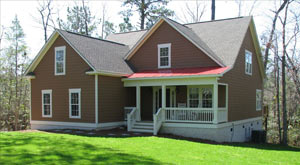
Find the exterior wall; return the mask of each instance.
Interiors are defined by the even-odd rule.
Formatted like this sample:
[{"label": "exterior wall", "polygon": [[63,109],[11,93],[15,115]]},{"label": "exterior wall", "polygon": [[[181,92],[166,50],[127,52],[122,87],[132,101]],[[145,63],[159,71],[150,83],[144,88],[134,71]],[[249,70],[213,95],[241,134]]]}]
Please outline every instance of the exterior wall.
[{"label": "exterior wall", "polygon": [[219,85],[218,88],[218,107],[225,107],[226,105],[226,86],[222,85]]},{"label": "exterior wall", "polygon": [[[53,121],[76,122],[95,123],[95,101],[94,97],[95,83],[94,76],[89,76],[84,73],[91,68],[88,65],[67,43],[63,38],[59,36],[45,55],[44,57],[34,71],[36,78],[31,80],[31,108],[32,120]],[[69,88],[81,88],[81,119],[73,119],[69,118]],[[54,74],[54,49],[58,46],[66,46],[66,75],[56,76]],[[52,117],[50,118],[42,117],[42,90],[46,89],[52,89]]]},{"label": "exterior wall", "polygon": [[171,26],[164,22],[148,39],[140,48],[131,58],[129,62],[137,71],[146,70],[154,70],[158,69],[158,44],[171,43],[171,68],[197,67],[219,66],[205,54],[195,46],[183,36],[174,29]]},{"label": "exterior wall", "polygon": [[98,115],[98,121],[99,123],[112,122],[124,121],[124,107],[126,106],[127,98],[126,100],[127,91],[125,87],[123,85],[123,81],[122,83],[121,78],[117,77],[101,76],[99,74],[98,81],[99,81],[98,88],[98,101],[99,99],[98,106],[99,110]]},{"label": "exterior wall", "polygon": [[[229,84],[228,85],[228,120],[233,121],[262,116],[262,111],[256,111],[256,89],[263,89],[263,80],[260,74],[259,66],[258,65],[256,53],[250,31],[250,29],[248,29],[244,40],[241,47],[240,51],[233,69],[224,75],[219,81],[220,82]],[[252,76],[245,74],[245,49],[246,49],[252,52],[252,58],[253,62],[252,71]]]},{"label": "exterior wall", "polygon": [[262,130],[262,122],[261,118],[252,118],[254,119],[240,121],[236,122],[226,123],[222,124],[214,125],[215,127],[210,126],[205,124],[200,124],[168,123],[164,123],[160,131],[160,133],[172,134],[175,135],[187,137],[204,139],[219,142],[244,142],[249,141],[251,140],[251,136],[252,130]]}]

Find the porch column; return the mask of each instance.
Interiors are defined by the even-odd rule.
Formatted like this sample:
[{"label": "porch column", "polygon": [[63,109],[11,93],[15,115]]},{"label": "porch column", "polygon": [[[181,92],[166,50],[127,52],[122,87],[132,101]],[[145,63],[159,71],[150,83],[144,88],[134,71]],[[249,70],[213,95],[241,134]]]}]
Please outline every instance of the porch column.
[{"label": "porch column", "polygon": [[166,108],[166,86],[164,85],[162,85],[162,108]]},{"label": "porch column", "polygon": [[141,114],[140,99],[140,86],[136,86],[136,101],[137,115],[137,121],[140,121],[141,119]]},{"label": "porch column", "polygon": [[213,84],[213,107],[214,115],[213,124],[217,124],[218,122],[218,113],[217,115],[218,111],[218,84],[217,82]]}]

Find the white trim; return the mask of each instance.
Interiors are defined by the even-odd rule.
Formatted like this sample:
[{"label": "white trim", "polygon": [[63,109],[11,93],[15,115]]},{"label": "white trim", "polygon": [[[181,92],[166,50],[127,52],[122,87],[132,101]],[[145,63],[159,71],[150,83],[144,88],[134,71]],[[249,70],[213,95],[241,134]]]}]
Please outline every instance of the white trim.
[{"label": "white trim", "polygon": [[177,79],[163,79],[145,80],[128,81],[124,81],[124,87],[134,87],[138,85],[141,86],[159,86],[164,85],[164,84],[168,86],[183,85],[210,85],[218,81],[216,77],[212,77],[210,78],[195,78]]},{"label": "white trim", "polygon": [[[245,50],[245,74],[250,75],[251,77],[253,70],[253,57],[252,59],[253,55],[252,57],[252,52],[247,50]],[[248,64],[247,62],[247,58],[248,54],[251,58],[251,63],[248,63],[251,65],[250,70],[251,68],[250,73],[247,68]]]},{"label": "white trim", "polygon": [[39,129],[63,129],[67,128],[74,129],[85,129],[110,128],[121,126],[125,125],[127,123],[124,121],[115,122],[101,123],[96,124],[94,123],[90,123],[72,122],[67,122],[49,121],[32,120],[31,119],[30,124],[33,125]]},{"label": "white trim", "polygon": [[[48,89],[46,90],[42,90],[42,117],[49,118],[53,117],[52,116],[52,89]],[[50,115],[44,115],[44,94],[50,94]]]},{"label": "white trim", "polygon": [[136,86],[136,101],[137,115],[137,121],[140,121],[141,119],[141,87],[140,86]]},{"label": "white trim", "polygon": [[[198,96],[199,104],[197,108],[203,108],[202,105],[203,100],[202,99],[202,93],[204,88],[210,88],[212,92],[212,95],[214,95],[213,88],[214,83],[210,84],[200,85],[187,85],[187,108],[190,108],[190,101],[189,103],[190,95],[190,90],[188,89],[193,88],[198,88]],[[211,108],[208,109],[213,110],[213,104]],[[214,103],[214,100],[212,100],[212,103]]]},{"label": "white trim", "polygon": [[57,31],[54,31],[51,35],[47,41],[40,50],[37,55],[26,70],[24,75],[27,75],[28,73],[33,71],[37,66],[42,59],[43,57],[50,48],[56,39],[58,38],[59,34],[58,35]]},{"label": "white trim", "polygon": [[[55,75],[57,76],[61,75],[65,75],[66,73],[66,46],[58,46],[60,47],[55,47],[54,60],[55,65],[54,70]],[[57,63],[56,59],[57,51],[63,51],[63,72],[61,73],[57,73]]]},{"label": "white trim", "polygon": [[98,75],[95,75],[95,123],[98,124],[98,100],[99,102],[98,97]]},{"label": "white trim", "polygon": [[[80,119],[81,117],[81,89],[79,88],[75,89],[69,89],[69,118]],[[71,109],[72,111],[71,106],[71,94],[74,93],[78,93],[78,98],[79,96],[78,100],[78,104],[79,108],[78,116],[72,116]]]},{"label": "white trim", "polygon": [[[256,100],[256,111],[261,111],[262,109],[262,90],[260,89],[256,89],[255,102]],[[259,109],[258,110],[257,105],[257,93],[260,92],[260,95],[261,99],[260,97],[261,101],[260,99],[261,105]]]},{"label": "white trim", "polygon": [[[157,45],[158,49],[158,68],[171,68],[171,43],[167,43],[165,44],[159,44]],[[166,66],[161,66],[160,59],[161,59],[160,52],[161,52],[160,49],[162,48],[168,48],[168,65]]]},{"label": "white trim", "polygon": [[262,117],[254,117],[256,118],[251,118],[242,120],[234,121],[225,123],[217,124],[209,124],[187,123],[177,123],[167,122],[163,123],[163,127],[176,127],[193,128],[221,128],[231,126],[234,124],[235,125],[237,125],[245,123],[252,122],[260,120],[262,120]]}]

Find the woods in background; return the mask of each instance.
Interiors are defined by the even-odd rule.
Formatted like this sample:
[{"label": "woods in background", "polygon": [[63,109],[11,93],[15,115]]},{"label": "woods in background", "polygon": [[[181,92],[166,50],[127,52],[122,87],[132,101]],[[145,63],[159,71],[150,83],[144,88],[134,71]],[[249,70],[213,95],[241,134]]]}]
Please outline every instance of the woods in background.
[{"label": "woods in background", "polygon": [[[274,143],[290,144],[300,146],[300,46],[298,41],[300,34],[300,13],[299,9],[300,5],[299,1],[293,0],[284,0],[282,1],[274,1],[275,8],[267,9],[271,11],[268,16],[271,20],[270,24],[265,24],[266,28],[264,32],[259,36],[264,56],[262,56],[266,75],[264,93],[264,105],[269,106],[268,131],[268,141]],[[122,6],[123,10],[118,13],[122,19],[122,23],[111,22],[109,18],[107,3],[103,3],[99,7],[99,12],[102,16],[98,18],[90,9],[89,2],[84,0],[78,1],[74,1],[74,5],[67,8],[66,14],[66,18],[60,17],[59,9],[54,7],[55,0],[47,0],[45,1],[39,1],[35,19],[40,25],[44,32],[44,41],[46,42],[49,37],[49,32],[57,28],[95,37],[104,38],[111,33],[120,32],[126,32],[134,30],[147,29],[151,27],[158,19],[161,16],[169,17],[183,23],[190,23],[202,21],[203,16],[206,12],[213,20],[217,16],[218,10],[214,5],[219,2],[213,0],[209,2],[195,1],[193,5],[186,4],[182,9],[181,13],[176,13],[168,7],[169,0],[124,0]],[[0,130],[17,130],[29,128],[30,90],[29,81],[25,78],[23,74],[29,63],[27,46],[24,40],[25,35],[23,31],[17,16],[16,16],[9,27],[1,27],[0,31]],[[256,6],[259,5],[259,1],[253,1],[250,8],[246,8],[243,0],[234,0],[238,7],[237,16],[245,15],[259,15],[255,11]],[[2,48],[1,43],[4,40],[9,43],[7,47]],[[133,20],[133,15],[138,15],[139,20]]]}]

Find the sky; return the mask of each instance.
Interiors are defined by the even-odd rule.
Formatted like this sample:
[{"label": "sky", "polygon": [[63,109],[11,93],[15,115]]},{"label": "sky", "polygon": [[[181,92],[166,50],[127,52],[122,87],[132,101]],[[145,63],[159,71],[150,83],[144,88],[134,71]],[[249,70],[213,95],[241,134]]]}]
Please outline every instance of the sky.
[{"label": "sky", "polygon": [[[28,54],[31,59],[35,57],[44,44],[42,25],[37,20],[41,18],[37,10],[39,3],[40,2],[31,0],[32,1],[25,0],[21,1],[13,0],[0,0],[0,25],[6,28],[10,26],[13,18],[17,15],[25,34],[25,40],[29,48]],[[92,14],[96,15],[96,18],[101,18],[102,8],[103,4],[106,4],[107,11],[106,13],[110,22],[117,24],[121,23],[122,19],[118,13],[122,10],[122,1],[109,1],[93,0],[88,2],[91,10]],[[267,27],[271,25],[271,18],[267,16],[271,14],[270,9],[274,9],[274,1],[258,1],[254,10],[252,11],[258,34],[259,35],[264,32]],[[238,4],[232,0],[216,0],[216,19],[220,19],[236,17],[238,16]],[[184,23],[183,13],[186,11],[186,4],[193,8],[196,2],[191,0],[182,1],[174,0],[168,4],[167,8],[174,10],[176,16],[173,18],[179,22]],[[53,4],[55,9],[54,13],[58,13],[62,19],[66,18],[66,8],[75,4],[74,1],[55,0]],[[210,1],[203,1],[206,10],[201,20],[202,21],[210,20],[211,13],[210,10]],[[249,15],[249,11],[254,1],[249,0],[244,2],[242,5],[242,11],[241,15]],[[136,13],[131,20],[134,23],[138,22],[138,16]],[[6,46],[5,39],[2,43],[2,48]],[[48,34],[50,37],[51,30]],[[100,34],[100,29],[98,29],[98,30]]]}]

